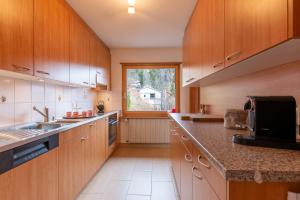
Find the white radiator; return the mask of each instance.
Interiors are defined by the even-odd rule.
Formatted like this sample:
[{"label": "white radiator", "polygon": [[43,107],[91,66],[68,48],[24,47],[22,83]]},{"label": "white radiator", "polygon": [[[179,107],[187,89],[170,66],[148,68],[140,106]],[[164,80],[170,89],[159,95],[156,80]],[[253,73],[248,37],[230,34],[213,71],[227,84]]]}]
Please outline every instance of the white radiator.
[{"label": "white radiator", "polygon": [[124,119],[121,123],[121,143],[169,143],[169,119]]}]

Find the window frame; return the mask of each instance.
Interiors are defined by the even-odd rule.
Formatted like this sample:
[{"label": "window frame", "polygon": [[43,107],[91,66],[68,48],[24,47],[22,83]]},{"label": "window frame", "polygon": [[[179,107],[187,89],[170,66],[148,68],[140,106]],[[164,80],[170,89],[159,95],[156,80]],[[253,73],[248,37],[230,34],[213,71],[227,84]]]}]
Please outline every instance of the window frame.
[{"label": "window frame", "polygon": [[174,68],[175,70],[175,81],[176,95],[175,100],[176,108],[176,112],[180,112],[180,67],[181,63],[177,62],[176,63],[172,62],[170,63],[121,63],[122,67],[122,109],[123,117],[128,118],[167,118],[168,116],[168,112],[166,111],[127,111],[127,69],[157,69],[170,68]]}]

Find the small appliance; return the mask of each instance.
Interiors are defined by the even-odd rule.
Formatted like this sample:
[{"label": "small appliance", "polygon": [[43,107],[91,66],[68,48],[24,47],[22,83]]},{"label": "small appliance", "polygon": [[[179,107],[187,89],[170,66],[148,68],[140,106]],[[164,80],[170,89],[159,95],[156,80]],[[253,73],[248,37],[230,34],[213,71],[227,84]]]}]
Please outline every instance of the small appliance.
[{"label": "small appliance", "polygon": [[104,103],[103,101],[99,101],[97,107],[98,110],[98,114],[104,113],[104,108],[105,110]]},{"label": "small appliance", "polygon": [[247,126],[251,134],[245,135],[241,134],[237,134],[233,136],[233,142],[235,143],[247,145],[269,147],[275,148],[290,149],[300,150],[300,144],[296,140],[296,101],[294,97],[290,96],[248,96],[249,100],[245,104],[244,108],[248,113]]}]

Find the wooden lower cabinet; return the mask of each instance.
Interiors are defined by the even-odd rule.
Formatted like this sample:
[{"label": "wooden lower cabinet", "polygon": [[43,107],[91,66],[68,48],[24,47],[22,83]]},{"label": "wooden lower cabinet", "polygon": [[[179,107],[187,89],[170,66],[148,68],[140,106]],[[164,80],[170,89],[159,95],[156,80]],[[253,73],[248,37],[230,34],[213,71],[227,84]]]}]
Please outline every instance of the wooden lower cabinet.
[{"label": "wooden lower cabinet", "polygon": [[182,200],[192,200],[193,198],[193,180],[192,182],[193,177],[191,169],[193,168],[193,160],[192,153],[186,150],[185,146],[181,143],[180,146],[181,157],[180,162],[180,196]]},{"label": "wooden lower cabinet", "polygon": [[194,167],[193,170],[193,179],[192,177],[193,185],[193,200],[219,200],[217,196],[214,192],[213,190],[208,183],[206,179],[198,168]]},{"label": "wooden lower cabinet", "polygon": [[0,176],[0,199],[7,200],[57,200],[58,198],[58,148],[56,148],[47,153],[40,156],[5,173]]},{"label": "wooden lower cabinet", "polygon": [[105,121],[106,120],[102,119],[95,122],[92,122],[86,125],[81,126],[60,134],[59,159],[59,200],[71,200],[75,199],[84,187],[94,175],[98,171],[105,161],[105,145],[104,143],[105,133],[104,131]]},{"label": "wooden lower cabinet", "polygon": [[180,150],[180,143],[178,135],[175,128],[171,122],[170,125],[170,134],[171,150],[171,154],[172,170],[175,180],[176,188],[178,193],[180,194],[180,188],[181,190],[180,181],[181,176],[180,171]]},{"label": "wooden lower cabinet", "polygon": [[60,134],[59,157],[59,200],[73,200],[78,195],[81,190],[83,186],[84,178],[84,148],[82,142],[83,135],[80,128],[75,128],[68,131]]},{"label": "wooden lower cabinet", "polygon": [[170,121],[171,158],[173,171],[178,193],[181,200],[255,200],[286,200],[288,191],[300,193],[300,183],[278,182],[266,182],[259,184],[253,181],[252,182],[240,181],[227,181],[217,169],[212,162],[210,162],[203,152],[195,145],[192,142],[184,131],[174,122]]}]

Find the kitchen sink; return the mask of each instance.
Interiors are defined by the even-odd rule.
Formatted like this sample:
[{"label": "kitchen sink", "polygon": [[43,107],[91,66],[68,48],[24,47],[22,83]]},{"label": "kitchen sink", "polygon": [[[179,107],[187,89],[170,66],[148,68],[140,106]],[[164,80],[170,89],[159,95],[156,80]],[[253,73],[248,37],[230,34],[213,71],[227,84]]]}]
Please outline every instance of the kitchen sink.
[{"label": "kitchen sink", "polygon": [[15,128],[18,130],[40,130],[47,131],[59,128],[64,126],[68,124],[66,123],[62,123],[51,122],[47,123],[34,123],[18,127]]}]

